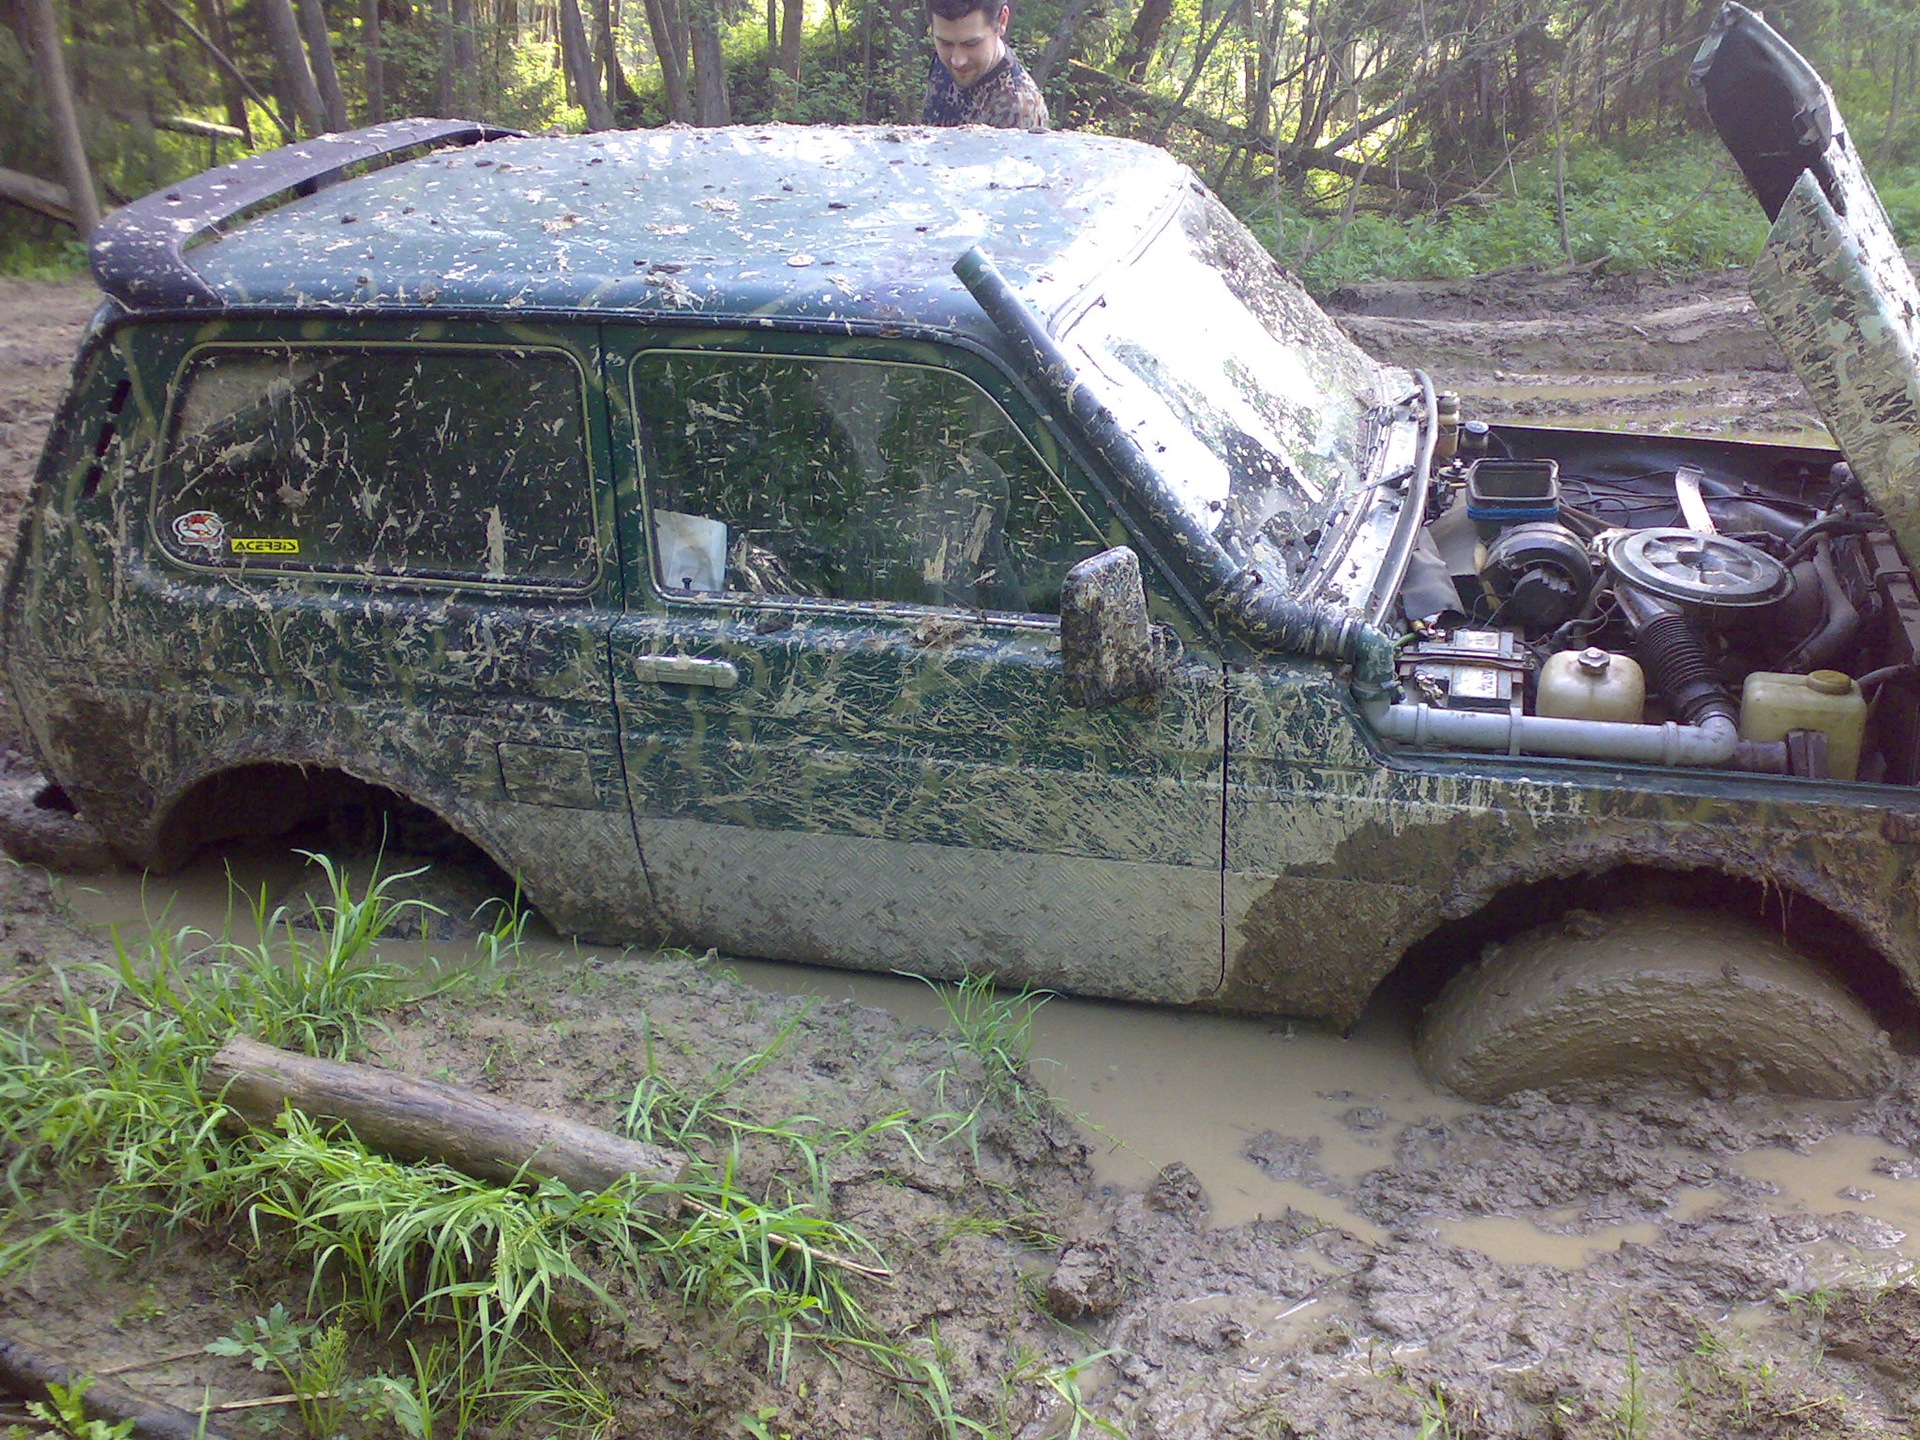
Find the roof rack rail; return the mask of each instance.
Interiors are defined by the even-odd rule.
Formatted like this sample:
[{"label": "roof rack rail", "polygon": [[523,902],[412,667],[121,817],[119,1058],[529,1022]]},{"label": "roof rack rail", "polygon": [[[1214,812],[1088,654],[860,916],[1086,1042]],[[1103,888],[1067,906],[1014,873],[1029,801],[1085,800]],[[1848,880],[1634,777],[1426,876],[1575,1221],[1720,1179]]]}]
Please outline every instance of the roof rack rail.
[{"label": "roof rack rail", "polygon": [[89,262],[102,291],[131,309],[195,308],[218,304],[218,297],[188,262],[185,253],[243,218],[316,192],[355,174],[397,163],[431,151],[517,136],[522,132],[464,120],[410,119],[319,137],[210,170],[114,210],[91,234]]}]

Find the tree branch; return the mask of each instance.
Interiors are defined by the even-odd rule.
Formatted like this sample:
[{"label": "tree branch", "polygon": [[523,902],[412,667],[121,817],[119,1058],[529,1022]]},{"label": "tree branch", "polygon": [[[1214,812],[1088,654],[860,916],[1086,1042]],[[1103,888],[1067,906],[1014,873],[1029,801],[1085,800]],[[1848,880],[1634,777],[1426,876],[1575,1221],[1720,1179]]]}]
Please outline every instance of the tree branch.
[{"label": "tree branch", "polygon": [[295,131],[285,116],[252,85],[234,62],[202,31],[168,0],[153,0],[154,4],[170,16],[187,31],[190,36],[205,49],[218,68],[236,82],[245,94],[263,109],[281,131],[283,142],[290,143],[295,139]]}]

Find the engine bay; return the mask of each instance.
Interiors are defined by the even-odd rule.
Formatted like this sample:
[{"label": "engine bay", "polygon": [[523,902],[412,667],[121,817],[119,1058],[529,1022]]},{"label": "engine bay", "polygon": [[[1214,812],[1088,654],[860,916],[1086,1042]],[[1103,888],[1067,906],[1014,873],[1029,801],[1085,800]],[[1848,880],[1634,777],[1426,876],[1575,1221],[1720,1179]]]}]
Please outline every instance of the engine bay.
[{"label": "engine bay", "polygon": [[[1836,451],[1817,448],[1461,422],[1457,400],[1441,396],[1439,438],[1421,535],[1399,596],[1404,624],[1388,738],[1420,744],[1725,768],[1811,778],[1912,785],[1920,778],[1920,588],[1884,517]],[[1670,743],[1653,743],[1646,727],[1665,728]]]}]

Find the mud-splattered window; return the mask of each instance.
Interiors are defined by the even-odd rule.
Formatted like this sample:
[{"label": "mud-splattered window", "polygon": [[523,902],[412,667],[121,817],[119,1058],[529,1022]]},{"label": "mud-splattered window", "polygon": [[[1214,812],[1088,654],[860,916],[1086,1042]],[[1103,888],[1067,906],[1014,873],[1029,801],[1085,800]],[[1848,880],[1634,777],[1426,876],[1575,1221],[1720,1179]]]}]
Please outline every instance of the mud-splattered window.
[{"label": "mud-splattered window", "polygon": [[153,519],[160,544],[181,560],[229,566],[480,580],[559,587],[589,585],[598,573],[599,551],[591,496],[581,373],[571,358],[559,351],[316,347],[220,348],[201,351],[187,366],[173,412],[167,456],[158,476]]},{"label": "mud-splattered window", "polygon": [[1366,480],[1373,457],[1366,449],[1377,407],[1394,399],[1386,373],[1346,337],[1216,198],[1190,194],[1178,224],[1167,227],[1128,265],[1109,274],[1100,298],[1068,325],[1060,339],[1083,360],[1082,378],[1150,455],[1181,506],[1232,551],[1270,562],[1276,573],[1291,574],[1306,560],[1309,536]]},{"label": "mud-splattered window", "polygon": [[992,398],[963,375],[933,367],[892,362],[688,351],[654,351],[637,358],[634,375],[657,582],[668,592],[785,595],[856,601],[887,601],[1022,613],[1055,613],[1062,578],[1070,565],[1105,547],[1097,527],[1074,503]]}]

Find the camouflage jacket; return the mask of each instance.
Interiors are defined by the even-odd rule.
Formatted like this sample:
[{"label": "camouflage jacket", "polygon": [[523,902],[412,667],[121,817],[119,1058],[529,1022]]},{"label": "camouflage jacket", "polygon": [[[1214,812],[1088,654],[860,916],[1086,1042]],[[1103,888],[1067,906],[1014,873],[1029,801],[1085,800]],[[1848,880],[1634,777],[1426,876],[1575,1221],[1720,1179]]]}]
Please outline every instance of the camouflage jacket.
[{"label": "camouflage jacket", "polygon": [[937,58],[932,61],[922,123],[941,126],[979,125],[1030,130],[1048,129],[1048,110],[1039,89],[1009,48],[998,65],[967,89],[959,87],[948,70]]}]

